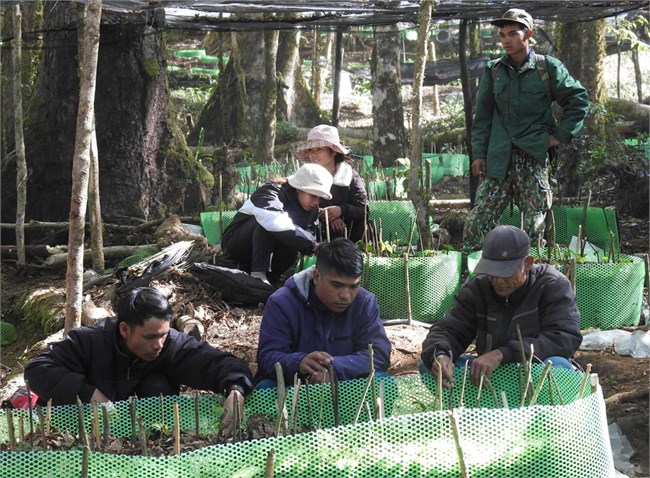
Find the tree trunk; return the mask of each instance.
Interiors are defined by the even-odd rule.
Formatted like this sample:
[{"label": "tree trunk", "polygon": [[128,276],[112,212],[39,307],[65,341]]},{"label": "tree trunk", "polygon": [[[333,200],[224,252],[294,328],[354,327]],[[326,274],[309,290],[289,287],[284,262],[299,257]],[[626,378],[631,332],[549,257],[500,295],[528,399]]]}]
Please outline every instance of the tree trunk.
[{"label": "tree trunk", "polygon": [[90,219],[90,226],[92,258],[92,269],[102,275],[104,271],[103,239],[103,226],[101,214],[101,202],[99,186],[99,167],[97,143],[95,124],[93,117],[93,125],[90,143],[90,174],[88,196],[88,207]]},{"label": "tree trunk", "polygon": [[339,28],[336,33],[335,56],[333,78],[333,95],[332,118],[332,125],[337,127],[339,120],[340,96],[340,87],[343,52],[343,31]]},{"label": "tree trunk", "polygon": [[66,298],[64,335],[81,324],[81,312],[83,285],[83,266],[85,223],[85,215],[87,203],[88,175],[90,160],[90,145],[93,128],[95,90],[96,88],[102,0],[88,0],[83,28],[83,42],[80,51],[80,87],[76,137],[72,176],[72,195],[70,203],[70,227],[66,281]]},{"label": "tree trunk", "polygon": [[14,118],[14,132],[16,152],[16,184],[17,196],[16,219],[16,243],[18,255],[17,262],[17,267],[23,267],[26,263],[25,245],[24,224],[25,220],[27,171],[23,130],[22,83],[21,65],[22,61],[22,41],[21,14],[20,5],[16,3],[13,7],[13,33],[14,37],[12,42],[13,60],[13,96]]},{"label": "tree trunk", "polygon": [[411,152],[411,168],[409,172],[408,195],[417,211],[416,219],[423,249],[432,249],[432,238],[428,224],[428,214],[427,207],[428,199],[424,190],[420,189],[418,176],[421,170],[422,158],[422,144],[420,119],[422,106],[422,87],[424,78],[426,61],[426,47],[431,19],[433,4],[432,0],[425,0],[421,3],[420,10],[419,27],[415,63],[412,106],[412,130],[413,142]]},{"label": "tree trunk", "polygon": [[299,47],[301,32],[290,31],[288,32],[281,32],[279,35],[279,46],[277,54],[277,74],[278,80],[277,113],[277,121],[292,122],[294,101],[296,88],[296,81],[297,77],[296,70],[300,70]]},{"label": "tree trunk", "polygon": [[[467,38],[468,20],[461,20],[459,31],[459,53],[460,73],[462,89],[464,101],[465,133],[464,139],[468,153],[469,166],[471,172],[471,164],[473,157],[471,143],[471,132],[473,125],[473,95],[469,77],[467,57]],[[475,175],[470,175],[469,180],[469,194],[471,207],[473,207],[478,185],[478,179]]]},{"label": "tree trunk", "polygon": [[372,77],[373,123],[373,155],[375,164],[385,167],[393,166],[397,158],[401,158],[407,156],[407,143],[404,125],[404,116],[402,99],[401,94],[400,61],[400,33],[396,26],[388,26],[375,28],[375,38],[371,63]]},{"label": "tree trunk", "polygon": [[[102,41],[98,63],[97,94],[95,103],[98,149],[103,153],[99,159],[101,171],[100,188],[104,191],[102,209],[105,217],[126,216],[148,219],[176,213],[196,213],[213,183],[212,175],[194,159],[169,108],[170,102],[166,78],[162,32],[155,29],[156,20],[152,12],[120,14],[127,17],[102,26]],[[53,2],[45,9],[44,50],[29,115],[26,119],[26,153],[30,161],[27,218],[59,221],[67,218],[71,188],[70,170],[74,149],[75,120],[79,94],[75,2]],[[15,213],[15,192],[11,196],[3,194],[9,190],[3,173],[3,193],[2,211],[3,221]]]},{"label": "tree trunk", "polygon": [[640,104],[643,100],[643,91],[642,89],[643,83],[639,55],[639,43],[631,50],[631,58],[634,66],[636,89],[637,87],[637,99]]}]

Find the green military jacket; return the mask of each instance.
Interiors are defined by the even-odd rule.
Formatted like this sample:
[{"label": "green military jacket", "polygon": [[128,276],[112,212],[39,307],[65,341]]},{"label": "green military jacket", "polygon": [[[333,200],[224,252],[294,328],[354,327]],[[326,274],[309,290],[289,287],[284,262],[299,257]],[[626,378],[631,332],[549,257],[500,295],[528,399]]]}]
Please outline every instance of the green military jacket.
[{"label": "green military jacket", "polygon": [[[559,60],[545,55],[548,80],[544,80],[536,68],[536,55],[531,51],[527,61],[517,70],[511,64],[507,56],[487,62],[480,81],[477,97],[475,117],[472,130],[472,148],[473,158],[486,158],[486,175],[500,179],[505,178],[510,161],[513,145],[525,151],[543,165],[547,157],[549,136],[554,135],[561,143],[568,143],[581,129],[590,105],[587,92],[580,82],[574,79]],[[560,124],[556,124],[553,114],[552,99],[563,109]],[[495,76],[491,71],[498,68]]]}]

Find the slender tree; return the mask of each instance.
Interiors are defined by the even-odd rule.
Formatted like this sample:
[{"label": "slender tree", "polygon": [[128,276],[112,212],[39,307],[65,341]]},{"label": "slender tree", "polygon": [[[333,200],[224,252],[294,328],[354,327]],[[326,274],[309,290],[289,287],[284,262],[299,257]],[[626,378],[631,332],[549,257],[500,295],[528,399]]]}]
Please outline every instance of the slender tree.
[{"label": "slender tree", "polygon": [[22,57],[22,33],[21,22],[22,18],[20,5],[16,3],[13,7],[13,70],[13,95],[14,117],[14,133],[16,153],[16,184],[17,192],[16,225],[17,267],[23,267],[26,263],[24,228],[26,204],[27,172],[23,126],[22,83],[21,67]]},{"label": "slender tree", "polygon": [[81,323],[82,288],[85,226],[90,163],[90,149],[94,120],[94,102],[96,86],[102,0],[88,0],[83,27],[83,42],[85,46],[80,49],[81,55],[79,59],[80,69],[80,90],[77,120],[77,129],[73,161],[72,180],[72,192],[70,205],[69,226],[68,259],[66,278],[66,297],[64,335]]},{"label": "slender tree", "polygon": [[420,236],[424,248],[429,250],[432,246],[432,237],[428,225],[428,194],[419,187],[419,175],[422,163],[422,141],[420,129],[422,102],[422,89],[425,73],[427,40],[429,33],[433,4],[433,0],[423,0],[420,6],[419,26],[415,62],[412,105],[412,123],[411,127],[413,139],[411,151],[411,167],[409,173],[409,180],[408,195],[415,207],[417,212],[416,219]]}]

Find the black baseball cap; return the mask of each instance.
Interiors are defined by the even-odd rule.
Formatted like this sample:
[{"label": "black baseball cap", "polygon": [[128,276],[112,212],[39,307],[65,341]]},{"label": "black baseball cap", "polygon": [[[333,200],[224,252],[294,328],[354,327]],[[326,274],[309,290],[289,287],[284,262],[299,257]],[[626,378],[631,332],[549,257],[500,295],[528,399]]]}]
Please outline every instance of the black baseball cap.
[{"label": "black baseball cap", "polygon": [[474,274],[484,274],[504,278],[512,276],[523,261],[529,254],[530,250],[530,240],[527,234],[522,230],[516,227],[508,225],[502,225],[496,227],[486,234],[483,242],[482,255],[474,270]]}]

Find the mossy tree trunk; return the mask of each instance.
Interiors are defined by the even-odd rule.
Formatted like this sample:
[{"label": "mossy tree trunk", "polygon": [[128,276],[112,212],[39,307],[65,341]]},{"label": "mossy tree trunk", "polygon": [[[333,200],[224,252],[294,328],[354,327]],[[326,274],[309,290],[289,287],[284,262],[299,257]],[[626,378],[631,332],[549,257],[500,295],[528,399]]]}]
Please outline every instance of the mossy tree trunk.
[{"label": "mossy tree trunk", "polygon": [[[156,29],[153,13],[141,12],[102,26],[95,106],[99,159],[104,218],[129,217],[147,220],[173,213],[192,214],[200,208],[213,181],[212,175],[194,159],[169,108],[170,101],[166,78],[162,32]],[[28,218],[43,220],[65,220],[68,216],[72,182],[70,174],[74,149],[75,120],[79,94],[79,81],[77,62],[76,3],[60,2],[45,8],[44,52],[26,124],[26,153],[30,161],[30,176],[28,182]],[[15,197],[3,194],[2,211],[3,219],[15,211]]]},{"label": "mossy tree trunk", "polygon": [[375,164],[385,167],[394,165],[396,159],[407,156],[407,143],[404,125],[404,117],[403,104],[401,94],[400,61],[400,33],[396,26],[388,26],[375,28],[373,50],[371,62],[373,110],[373,156]]}]

